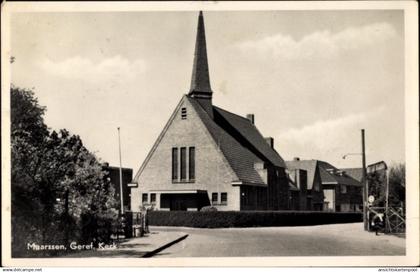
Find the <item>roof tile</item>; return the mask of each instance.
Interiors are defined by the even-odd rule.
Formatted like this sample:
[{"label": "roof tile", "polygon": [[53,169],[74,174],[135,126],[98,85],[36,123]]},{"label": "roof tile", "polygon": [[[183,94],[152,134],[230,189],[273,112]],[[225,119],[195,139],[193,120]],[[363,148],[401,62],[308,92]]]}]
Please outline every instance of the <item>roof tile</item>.
[{"label": "roof tile", "polygon": [[[234,130],[238,133],[237,137],[240,137],[245,140],[243,144],[255,152],[257,156],[261,157],[262,160],[271,162],[272,164],[276,166],[285,168],[286,166],[284,161],[278,153],[269,145],[261,134],[256,127],[248,119],[238,115],[232,113],[215,106],[214,105],[214,109],[228,124],[232,126]],[[215,116],[216,122],[217,120]]]}]

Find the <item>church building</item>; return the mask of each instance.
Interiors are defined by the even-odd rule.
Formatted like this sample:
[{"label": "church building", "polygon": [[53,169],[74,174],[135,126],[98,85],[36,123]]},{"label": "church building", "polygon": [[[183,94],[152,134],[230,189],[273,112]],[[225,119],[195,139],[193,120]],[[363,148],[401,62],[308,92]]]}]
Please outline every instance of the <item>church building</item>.
[{"label": "church building", "polygon": [[274,148],[274,141],[272,137],[264,138],[255,125],[254,115],[240,116],[213,105],[212,100],[213,93],[210,84],[203,13],[199,13],[194,59],[190,90],[181,99],[132,181],[136,186],[131,188],[131,209],[136,212],[143,206],[152,206],[158,210],[198,210],[206,206],[212,206],[220,210],[274,210],[289,209],[292,187],[296,188],[290,181],[285,170],[286,166],[284,161]]}]

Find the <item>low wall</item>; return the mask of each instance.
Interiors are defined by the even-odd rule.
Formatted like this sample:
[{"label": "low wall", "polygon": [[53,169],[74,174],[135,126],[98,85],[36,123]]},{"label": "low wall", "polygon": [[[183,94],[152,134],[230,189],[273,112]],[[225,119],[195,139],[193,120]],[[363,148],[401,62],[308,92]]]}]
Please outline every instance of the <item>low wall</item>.
[{"label": "low wall", "polygon": [[286,226],[299,226],[312,225],[331,224],[361,222],[363,221],[362,213],[356,212],[328,212],[306,211],[220,211],[214,212],[178,211],[151,211],[148,213],[149,224],[157,226],[178,226],[202,228],[218,228],[241,227]]}]

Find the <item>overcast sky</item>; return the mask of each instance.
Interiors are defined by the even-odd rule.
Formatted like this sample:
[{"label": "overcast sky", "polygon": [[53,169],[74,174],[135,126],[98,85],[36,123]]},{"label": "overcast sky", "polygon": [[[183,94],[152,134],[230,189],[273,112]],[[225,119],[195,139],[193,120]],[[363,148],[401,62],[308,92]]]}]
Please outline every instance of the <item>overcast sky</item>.
[{"label": "overcast sky", "polygon": [[[360,167],[362,157],[356,156],[342,160],[344,153],[359,153],[361,149],[360,128],[366,128],[367,163],[384,160],[388,163],[404,162],[404,19],[402,11],[243,11],[233,12],[209,11],[204,13],[210,73],[214,105],[244,116],[254,112],[256,125],[263,135],[274,137],[276,149],[285,160],[296,158],[325,160],[338,167]],[[47,106],[45,121],[51,129],[67,128],[71,133],[80,135],[85,145],[99,157],[113,165],[118,165],[118,145],[117,126],[121,127],[123,166],[138,169],[182,96],[189,90],[198,12],[133,12],[109,13],[35,13],[13,14],[11,24],[11,49],[16,61],[12,65],[12,83],[20,87],[34,88],[41,105]]]}]

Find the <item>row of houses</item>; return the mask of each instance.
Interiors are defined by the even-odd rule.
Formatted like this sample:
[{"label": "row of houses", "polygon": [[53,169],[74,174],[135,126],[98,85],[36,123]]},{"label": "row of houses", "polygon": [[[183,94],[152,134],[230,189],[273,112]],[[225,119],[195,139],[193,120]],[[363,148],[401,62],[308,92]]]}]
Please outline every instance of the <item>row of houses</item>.
[{"label": "row of houses", "polygon": [[361,209],[362,201],[362,186],[360,182],[343,171],[326,162],[318,160],[301,160],[297,157],[292,161],[285,161],[275,149],[273,137],[263,137],[257,128],[254,115],[241,116],[216,106],[212,102],[213,93],[210,82],[203,14],[199,13],[191,85],[187,94],[183,95],[162,131],[130,184],[131,190],[126,193],[131,202],[127,207],[134,211],[138,211],[145,206],[151,206],[160,210],[198,210],[206,206],[212,206],[222,211],[229,210],[304,210],[357,211]]},{"label": "row of houses", "polygon": [[[362,186],[361,179],[357,180],[351,176],[343,169],[339,169],[328,163],[320,160],[302,160],[296,158],[292,161],[287,161],[286,163],[292,179],[297,184],[301,183],[298,193],[300,204],[294,202],[291,208],[299,210],[338,211],[358,211],[363,209],[362,204]],[[303,175],[304,182],[301,181]]]}]

